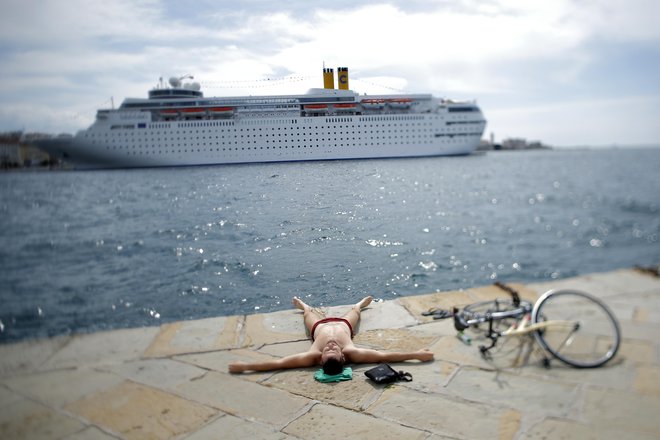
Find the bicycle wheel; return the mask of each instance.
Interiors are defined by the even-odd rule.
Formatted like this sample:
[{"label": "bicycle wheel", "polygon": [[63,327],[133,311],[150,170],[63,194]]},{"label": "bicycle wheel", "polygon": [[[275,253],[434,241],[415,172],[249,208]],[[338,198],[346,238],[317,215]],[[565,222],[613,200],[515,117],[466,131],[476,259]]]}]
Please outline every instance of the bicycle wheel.
[{"label": "bicycle wheel", "polygon": [[601,366],[614,357],[620,345],[620,330],[617,320],[607,306],[600,300],[587,293],[574,290],[559,290],[546,292],[536,303],[532,312],[532,323],[547,323],[546,327],[537,331],[534,335],[541,346],[558,359],[567,364],[579,368],[592,368]]}]

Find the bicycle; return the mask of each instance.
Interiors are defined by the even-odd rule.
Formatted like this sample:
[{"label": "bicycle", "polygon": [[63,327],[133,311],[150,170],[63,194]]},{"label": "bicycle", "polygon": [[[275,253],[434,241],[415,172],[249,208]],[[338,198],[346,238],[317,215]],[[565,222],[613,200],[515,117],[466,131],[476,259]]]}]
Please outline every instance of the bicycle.
[{"label": "bicycle", "polygon": [[[613,358],[618,351],[621,341],[620,326],[610,309],[599,299],[585,292],[574,290],[551,290],[545,293],[533,304],[520,298],[514,290],[498,283],[498,286],[510,292],[513,299],[498,299],[471,304],[461,309],[453,308],[454,327],[460,332],[467,329],[483,330],[483,325],[487,323],[486,336],[491,341],[489,346],[483,345],[479,347],[482,356],[487,358],[501,337],[533,334],[535,340],[543,350],[568,365],[578,368],[593,368],[602,366]],[[544,355],[543,362],[545,367],[550,367],[550,359]]]}]

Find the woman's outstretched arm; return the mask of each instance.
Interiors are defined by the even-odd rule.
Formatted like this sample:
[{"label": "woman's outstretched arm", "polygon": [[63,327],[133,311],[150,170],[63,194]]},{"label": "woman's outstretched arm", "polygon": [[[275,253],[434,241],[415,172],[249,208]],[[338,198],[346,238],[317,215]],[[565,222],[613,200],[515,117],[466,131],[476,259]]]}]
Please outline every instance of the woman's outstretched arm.
[{"label": "woman's outstretched arm", "polygon": [[284,357],[279,359],[252,363],[239,361],[230,363],[228,369],[230,373],[241,373],[247,371],[267,371],[285,369],[310,367],[318,364],[320,359],[320,353],[309,351],[307,352],[301,353]]}]

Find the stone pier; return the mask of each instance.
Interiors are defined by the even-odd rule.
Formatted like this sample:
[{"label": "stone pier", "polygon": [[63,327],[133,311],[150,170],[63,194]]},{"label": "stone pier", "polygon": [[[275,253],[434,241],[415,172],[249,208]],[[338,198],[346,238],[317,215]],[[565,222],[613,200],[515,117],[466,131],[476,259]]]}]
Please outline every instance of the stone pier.
[{"label": "stone pier", "polygon": [[[553,287],[585,290],[605,300],[621,323],[623,342],[617,357],[602,368],[579,370],[554,362],[547,370],[528,338],[510,338],[508,349],[497,351],[491,360],[484,360],[477,349],[478,341],[468,346],[458,339],[451,319],[437,320],[421,315],[426,309],[459,306],[507,294],[494,285],[372,303],[364,312],[355,340],[356,345],[385,350],[413,350],[428,347],[435,353],[435,361],[427,363],[407,362],[392,365],[413,374],[414,380],[387,386],[373,385],[362,373],[373,365],[353,365],[354,379],[330,385],[315,382],[312,369],[233,375],[226,370],[232,360],[255,360],[275,358],[306,350],[309,345],[299,310],[168,323],[161,326],[35,340],[0,346],[0,439],[188,439],[378,439],[656,439],[660,438],[660,277],[632,268],[537,284],[509,284],[531,301]],[[341,315],[349,306],[327,309],[328,315]]]}]

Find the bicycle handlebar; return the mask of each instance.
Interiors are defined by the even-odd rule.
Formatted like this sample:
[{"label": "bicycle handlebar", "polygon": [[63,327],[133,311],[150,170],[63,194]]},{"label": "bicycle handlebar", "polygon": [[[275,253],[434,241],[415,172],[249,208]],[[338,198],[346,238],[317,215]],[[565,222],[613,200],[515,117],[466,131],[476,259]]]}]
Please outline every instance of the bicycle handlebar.
[{"label": "bicycle handlebar", "polygon": [[518,318],[527,313],[530,313],[532,309],[532,304],[526,301],[520,301],[520,307],[513,310],[488,312],[483,314],[476,314],[466,320],[462,313],[456,308],[453,309],[454,322],[454,326],[457,331],[462,331],[471,326],[491,321],[496,321],[508,318]]}]

